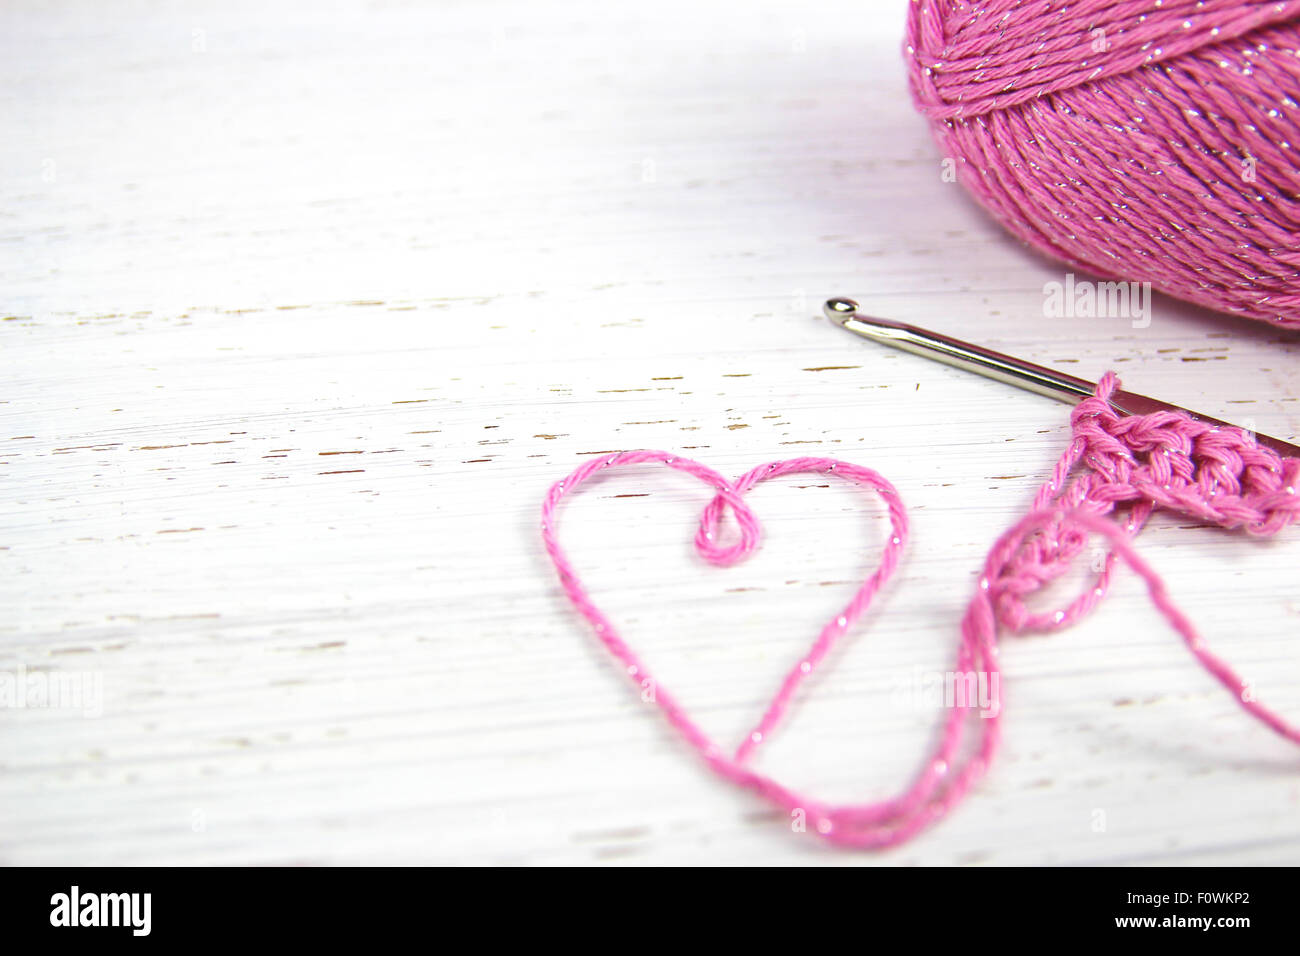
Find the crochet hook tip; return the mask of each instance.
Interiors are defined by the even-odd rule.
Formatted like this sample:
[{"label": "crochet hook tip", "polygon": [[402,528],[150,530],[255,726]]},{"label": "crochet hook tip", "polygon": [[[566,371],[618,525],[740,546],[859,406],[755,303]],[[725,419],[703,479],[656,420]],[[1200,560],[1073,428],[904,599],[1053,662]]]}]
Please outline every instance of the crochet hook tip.
[{"label": "crochet hook tip", "polygon": [[824,316],[837,324],[843,325],[849,320],[855,317],[859,304],[853,299],[838,297],[827,300],[823,307]]}]

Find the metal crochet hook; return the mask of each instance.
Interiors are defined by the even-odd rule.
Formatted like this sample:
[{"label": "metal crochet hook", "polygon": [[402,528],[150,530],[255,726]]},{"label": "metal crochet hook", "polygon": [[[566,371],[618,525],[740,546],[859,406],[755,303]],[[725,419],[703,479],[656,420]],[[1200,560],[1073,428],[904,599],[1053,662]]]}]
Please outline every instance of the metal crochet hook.
[{"label": "metal crochet hook", "polygon": [[[860,315],[856,301],[846,298],[832,298],[825,303],[823,310],[827,318],[862,337],[932,359],[1061,401],[1074,404],[1094,394],[1095,383],[914,326]],[[1145,396],[1117,389],[1108,402],[1120,415],[1142,415],[1160,411],[1181,412],[1210,425],[1240,428],[1223,421]],[[1300,447],[1266,435],[1254,434],[1256,443],[1273,451],[1285,458],[1300,458]]]}]

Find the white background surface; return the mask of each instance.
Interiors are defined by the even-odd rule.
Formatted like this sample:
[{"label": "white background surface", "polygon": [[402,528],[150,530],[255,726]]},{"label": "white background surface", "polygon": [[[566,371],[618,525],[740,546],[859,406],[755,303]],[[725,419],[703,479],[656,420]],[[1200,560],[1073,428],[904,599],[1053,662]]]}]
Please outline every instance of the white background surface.
[{"label": "white background surface", "polygon": [[[1248,718],[1194,663],[1127,573],[1097,615],[1067,633],[1005,644],[1006,745],[992,772],[953,816],[905,847],[879,855],[835,852],[707,773],[638,698],[563,599],[538,544],[537,511],[546,487],[595,451],[670,448],[734,475],[761,461],[807,453],[839,456],[880,469],[904,494],[915,529],[900,573],[759,763],[818,796],[858,801],[895,794],[918,766],[941,715],[898,702],[899,682],[952,665],[959,619],[988,545],[1022,513],[1068,436],[1066,407],[851,338],[814,316],[827,295],[856,295],[873,312],[959,334],[1090,378],[1116,367],[1131,388],[1287,438],[1300,432],[1298,337],[1158,299],[1150,329],[1119,319],[1043,319],[1042,286],[1063,271],[1017,246],[940,173],[940,158],[904,90],[901,2],[693,3],[498,2],[283,4],[7,4],[0,23],[2,388],[0,404],[0,666],[101,675],[103,716],[50,708],[0,711],[0,861],[7,863],[1291,863],[1300,858],[1300,753]],[[650,467],[603,480],[565,508],[562,538],[625,634],[710,730],[733,740],[749,727],[789,663],[870,568],[885,528],[877,505],[847,487],[787,479],[752,495],[767,532],[763,550],[740,568],[712,569],[689,549],[704,488]],[[1265,543],[1164,517],[1139,545],[1206,636],[1293,720],[1300,717],[1296,533]]]}]

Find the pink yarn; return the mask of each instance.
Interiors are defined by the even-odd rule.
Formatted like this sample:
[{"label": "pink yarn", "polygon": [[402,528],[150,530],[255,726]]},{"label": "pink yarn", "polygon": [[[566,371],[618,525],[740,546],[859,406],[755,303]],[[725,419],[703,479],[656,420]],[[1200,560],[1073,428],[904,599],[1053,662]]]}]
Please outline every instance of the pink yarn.
[{"label": "pink yarn", "polygon": [[929,118],[944,156],[956,160],[960,180],[1008,229],[1049,256],[1103,276],[1145,282],[1177,298],[1290,327],[1300,327],[1300,172],[1298,168],[1300,96],[1300,0],[911,0],[906,46],[913,100]]},{"label": "pink yarn", "polygon": [[[794,791],[746,764],[779,724],[799,686],[861,615],[896,568],[909,529],[904,505],[890,482],[869,468],[827,458],[800,458],[760,465],[732,482],[700,463],[660,451],[631,451],[588,461],[551,487],[542,506],[542,537],[567,596],[638,685],[655,687],[653,698],[672,725],[718,776],[755,792],[837,846],[883,848],[903,842],[951,810],[988,768],[998,745],[1002,707],[977,714],[977,702],[964,696],[948,711],[938,745],[907,788],[895,798],[866,804],[833,804]],[[833,473],[876,493],[888,508],[892,531],[877,567],[791,669],[749,736],[730,755],[710,738],[648,670],[587,593],[555,536],[558,503],[594,476],[614,466],[656,461],[700,479],[718,492],[703,511],[694,544],[703,557],[719,566],[735,563],[758,547],[761,526],[743,496],[761,481],[796,473]],[[1181,413],[1164,412],[1138,417],[1119,417],[1105,400],[1120,383],[1110,372],[1072,413],[1073,440],[1034,500],[1031,513],[1000,538],[988,554],[978,586],[962,620],[956,670],[960,674],[986,673],[989,686],[999,686],[997,632],[1060,629],[1088,614],[1104,594],[1117,557],[1144,579],[1152,600],[1203,666],[1231,692],[1246,711],[1286,738],[1300,744],[1300,730],[1255,700],[1242,678],[1211,651],[1169,597],[1161,579],[1137,554],[1129,540],[1157,507],[1260,535],[1273,535],[1300,516],[1300,460],[1280,458],[1239,429],[1212,428]],[[1025,598],[1065,572],[1085,546],[1089,532],[1104,536],[1112,550],[1096,583],[1059,612],[1034,614],[1025,607]],[[728,509],[738,527],[738,540],[727,546],[720,541],[720,523]],[[1123,525],[1109,516],[1127,504]]]}]

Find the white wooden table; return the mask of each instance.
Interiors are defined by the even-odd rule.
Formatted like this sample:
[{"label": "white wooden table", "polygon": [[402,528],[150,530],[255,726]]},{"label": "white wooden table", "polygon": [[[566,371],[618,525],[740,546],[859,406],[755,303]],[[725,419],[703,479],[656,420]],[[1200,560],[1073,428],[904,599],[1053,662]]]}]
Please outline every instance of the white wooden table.
[{"label": "white wooden table", "polygon": [[[1293,863],[1300,859],[1300,753],[1249,719],[1193,662],[1128,573],[1096,616],[1060,636],[1009,639],[1003,650],[1006,746],[989,776],[951,818],[903,848],[879,855],[834,852],[707,773],[634,693],[565,602],[539,546],[538,507],[546,487],[592,453],[644,447],[672,449],[734,475],[760,461],[807,453],[843,457],[881,470],[905,495],[915,530],[900,573],[760,764],[827,798],[863,800],[895,793],[917,766],[941,715],[892,693],[918,674],[951,668],[959,620],[987,546],[1023,512],[1068,435],[1066,407],[851,338],[815,316],[827,295],[855,295],[873,312],[938,328],[1092,378],[1113,366],[1132,388],[1284,437],[1300,433],[1300,338],[1158,299],[1149,329],[1121,319],[1043,318],[1043,285],[1064,273],[1007,238],[940,170],[941,159],[904,91],[900,2],[727,3],[390,3],[141,5],[104,12],[91,2],[7,5],[0,26],[4,385],[0,399],[0,672],[99,682],[99,706],[0,709],[0,863]],[[754,492],[768,538],[753,559],[727,571],[706,566],[689,548],[703,489],[655,467],[604,479],[565,510],[564,540],[627,635],[709,729],[732,740],[747,729],[793,656],[870,568],[884,529],[879,507],[844,485],[789,479]],[[1293,719],[1300,718],[1296,532],[1265,543],[1160,517],[1140,546],[1207,637]]]}]

